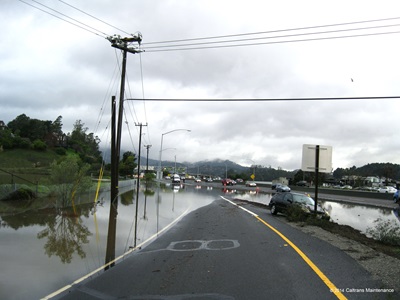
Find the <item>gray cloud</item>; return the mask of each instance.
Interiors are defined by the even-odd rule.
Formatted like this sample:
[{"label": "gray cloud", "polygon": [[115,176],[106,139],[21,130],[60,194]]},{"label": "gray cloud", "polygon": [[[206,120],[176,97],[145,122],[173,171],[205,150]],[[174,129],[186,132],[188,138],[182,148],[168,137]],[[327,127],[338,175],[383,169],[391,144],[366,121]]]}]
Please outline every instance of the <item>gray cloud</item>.
[{"label": "gray cloud", "polygon": [[[333,146],[333,167],[360,166],[370,162],[400,162],[396,152],[400,145],[395,138],[399,129],[396,120],[399,100],[248,102],[159,102],[127,101],[122,144],[125,149],[137,149],[138,129],[135,123],[147,123],[143,143],[152,144],[150,157],[158,158],[161,134],[180,128],[192,129],[192,133],[176,132],[166,135],[164,147],[176,148],[162,156],[171,159],[176,155],[179,161],[193,161],[219,158],[228,159],[248,165],[253,163],[289,169],[300,168],[302,144],[320,144]],[[217,49],[128,54],[128,81],[126,98],[148,98],[276,98],[382,96],[399,94],[398,76],[400,43],[395,35],[372,37]],[[118,96],[121,55],[102,37],[73,26],[18,1],[5,0],[0,5],[0,21],[3,33],[0,42],[0,119],[8,122],[23,113],[33,118],[55,120],[59,114],[63,116],[64,131],[71,131],[74,121],[81,119],[106,145],[109,141],[110,99],[112,95]],[[144,45],[149,42],[254,32],[384,18],[390,16],[398,7],[397,0],[376,4],[363,1],[337,1],[332,6],[315,1],[298,2],[294,1],[269,2],[209,1],[102,1],[71,4],[128,32],[142,31]],[[59,2],[46,4],[108,34],[126,35]]]}]

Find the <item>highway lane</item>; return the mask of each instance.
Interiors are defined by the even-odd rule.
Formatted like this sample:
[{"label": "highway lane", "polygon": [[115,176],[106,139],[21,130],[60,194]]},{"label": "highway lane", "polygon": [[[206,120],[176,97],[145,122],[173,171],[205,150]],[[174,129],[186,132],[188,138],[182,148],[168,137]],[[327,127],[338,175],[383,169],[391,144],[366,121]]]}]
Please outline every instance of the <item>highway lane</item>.
[{"label": "highway lane", "polygon": [[255,299],[386,299],[389,293],[365,292],[367,288],[382,288],[381,283],[375,280],[350,257],[338,249],[325,242],[301,232],[286,224],[282,218],[273,216],[265,209],[248,203],[236,202],[238,206],[221,198],[210,204],[190,213],[167,232],[146,247],[133,253],[114,267],[100,275],[75,285],[65,293],[54,298],[63,299]]}]

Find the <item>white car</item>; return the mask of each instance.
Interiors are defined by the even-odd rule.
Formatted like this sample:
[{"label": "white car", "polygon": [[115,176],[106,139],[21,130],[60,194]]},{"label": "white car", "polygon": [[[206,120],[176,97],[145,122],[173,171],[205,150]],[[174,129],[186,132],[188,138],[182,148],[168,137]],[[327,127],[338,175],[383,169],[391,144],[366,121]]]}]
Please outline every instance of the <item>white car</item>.
[{"label": "white car", "polygon": [[388,193],[392,194],[396,193],[397,189],[393,188],[395,187],[390,186],[386,186],[384,187],[380,187],[378,190],[378,192],[383,193]]}]

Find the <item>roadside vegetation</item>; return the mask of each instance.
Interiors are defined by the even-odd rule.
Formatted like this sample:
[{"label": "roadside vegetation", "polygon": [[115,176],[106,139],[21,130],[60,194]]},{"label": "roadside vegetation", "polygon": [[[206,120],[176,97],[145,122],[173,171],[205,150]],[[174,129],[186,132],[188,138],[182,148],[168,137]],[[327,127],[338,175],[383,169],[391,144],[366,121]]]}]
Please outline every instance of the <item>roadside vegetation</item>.
[{"label": "roadside vegetation", "polygon": [[376,225],[372,228],[367,229],[367,235],[363,234],[359,231],[347,225],[341,225],[329,220],[319,218],[315,215],[306,213],[298,206],[292,206],[288,208],[286,215],[286,219],[290,222],[298,223],[302,226],[316,226],[335,234],[345,237],[363,244],[377,251],[399,259],[400,259],[400,228],[397,224],[379,219],[375,221]]},{"label": "roadside vegetation", "polygon": [[[22,114],[0,129],[0,212],[11,212],[18,208],[33,209],[53,206],[58,207],[64,207],[73,206],[75,197],[90,190],[95,190],[96,186],[95,180],[101,175],[105,179],[110,177],[110,165],[106,165],[99,147],[100,139],[92,133],[89,133],[83,122],[79,119],[74,123],[72,132],[64,133],[62,129],[62,116],[57,117],[55,121],[32,119],[24,114]],[[129,151],[124,153],[119,165],[120,175],[127,178],[132,178],[137,164],[135,154]]]}]

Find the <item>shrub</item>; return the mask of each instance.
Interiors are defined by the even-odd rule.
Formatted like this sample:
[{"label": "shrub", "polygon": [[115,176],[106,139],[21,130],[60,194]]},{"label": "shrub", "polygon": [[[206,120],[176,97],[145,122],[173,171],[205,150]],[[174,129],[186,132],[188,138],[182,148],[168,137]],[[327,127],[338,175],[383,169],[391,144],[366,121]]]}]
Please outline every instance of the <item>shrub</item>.
[{"label": "shrub", "polygon": [[32,146],[31,142],[29,138],[22,138],[18,136],[17,135],[14,139],[14,146],[18,148],[25,149],[30,149]]},{"label": "shrub", "polygon": [[391,245],[399,245],[400,247],[400,226],[398,225],[393,221],[387,220],[383,220],[379,218],[373,222],[376,223],[376,224],[374,228],[369,227],[365,232],[373,238],[382,242],[383,243]]},{"label": "shrub", "polygon": [[33,149],[39,151],[45,151],[47,147],[46,143],[38,139],[33,142]]},{"label": "shrub", "polygon": [[305,222],[308,218],[310,214],[306,213],[299,205],[290,205],[287,209],[286,214],[286,218],[291,222]]},{"label": "shrub", "polygon": [[66,153],[67,153],[65,148],[61,147],[59,147],[55,149],[55,152],[59,155],[66,155]]},{"label": "shrub", "polygon": [[27,188],[19,188],[19,189],[9,194],[9,195],[2,199],[2,200],[6,201],[17,200],[30,200],[36,198],[36,197],[35,193],[31,190]]}]

